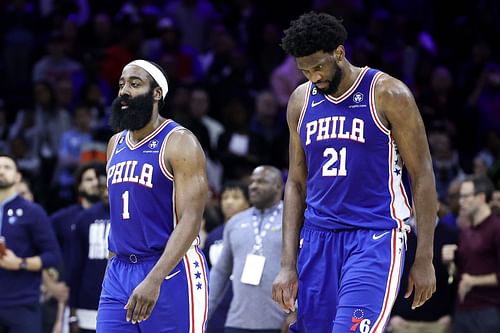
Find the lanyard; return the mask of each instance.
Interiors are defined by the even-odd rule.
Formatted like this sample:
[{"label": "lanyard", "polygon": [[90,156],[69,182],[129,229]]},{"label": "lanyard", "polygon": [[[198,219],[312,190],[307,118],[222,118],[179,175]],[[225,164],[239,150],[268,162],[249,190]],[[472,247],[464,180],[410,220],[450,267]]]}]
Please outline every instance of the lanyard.
[{"label": "lanyard", "polygon": [[253,253],[257,254],[262,255],[263,240],[268,233],[277,217],[279,212],[282,208],[282,202],[276,208],[270,215],[267,222],[265,224],[263,215],[259,222],[259,219],[254,209],[254,212],[252,216],[252,225],[254,233],[254,240]]}]

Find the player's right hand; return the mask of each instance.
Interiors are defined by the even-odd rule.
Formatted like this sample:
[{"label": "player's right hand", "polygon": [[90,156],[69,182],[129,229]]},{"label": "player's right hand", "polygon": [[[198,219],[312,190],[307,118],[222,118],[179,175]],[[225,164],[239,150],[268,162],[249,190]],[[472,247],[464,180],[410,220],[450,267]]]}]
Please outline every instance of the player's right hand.
[{"label": "player's right hand", "polygon": [[139,284],[134,290],[127,303],[124,308],[127,309],[126,320],[134,324],[139,323],[144,320],[148,319],[152,312],[159,296],[160,290],[160,285],[147,278]]},{"label": "player's right hand", "polygon": [[295,311],[295,302],[297,294],[298,286],[298,274],[296,268],[288,268],[282,267],[279,273],[275,279],[273,284],[272,293],[272,297],[275,302],[287,313]]}]

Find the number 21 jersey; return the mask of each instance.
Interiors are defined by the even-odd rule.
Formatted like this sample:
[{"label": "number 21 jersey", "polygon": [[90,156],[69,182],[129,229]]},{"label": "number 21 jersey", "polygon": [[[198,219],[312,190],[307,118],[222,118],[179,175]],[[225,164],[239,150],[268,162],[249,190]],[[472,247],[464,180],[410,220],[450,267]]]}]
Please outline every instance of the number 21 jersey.
[{"label": "number 21 jersey", "polygon": [[307,83],[306,95],[297,128],[305,154],[308,173],[305,224],[312,226],[334,230],[356,229],[361,228],[386,230],[402,226],[403,221],[411,215],[411,199],[407,175],[396,144],[389,129],[382,124],[376,112],[374,87],[382,72],[364,66],[353,84],[344,94],[337,98],[323,94],[312,82]]}]

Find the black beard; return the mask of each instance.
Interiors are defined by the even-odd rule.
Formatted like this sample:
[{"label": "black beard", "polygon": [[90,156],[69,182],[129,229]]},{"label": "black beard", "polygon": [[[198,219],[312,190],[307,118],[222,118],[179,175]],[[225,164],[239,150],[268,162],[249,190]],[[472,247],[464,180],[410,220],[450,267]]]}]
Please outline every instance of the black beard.
[{"label": "black beard", "polygon": [[91,203],[95,203],[99,201],[100,199],[100,195],[98,194],[88,194],[84,192],[79,192],[80,196],[84,198]]},{"label": "black beard", "polygon": [[329,84],[328,88],[324,89],[320,89],[318,88],[323,94],[328,95],[332,95],[336,93],[340,84],[343,74],[341,68],[337,66],[337,70],[335,74],[333,76]]},{"label": "black beard", "polygon": [[[112,111],[110,119],[110,126],[116,133],[126,129],[134,131],[134,130],[138,130],[146,126],[151,119],[153,111],[153,92],[152,90],[147,93],[132,98],[126,95],[124,96],[119,96],[112,102]],[[122,102],[124,102],[128,107],[122,110]]]}]

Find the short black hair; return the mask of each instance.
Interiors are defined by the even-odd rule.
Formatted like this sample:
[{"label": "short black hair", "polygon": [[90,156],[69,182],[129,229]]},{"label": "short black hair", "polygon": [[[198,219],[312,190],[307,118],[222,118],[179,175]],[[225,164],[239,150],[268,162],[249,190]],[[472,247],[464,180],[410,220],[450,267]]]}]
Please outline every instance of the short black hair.
[{"label": "short black hair", "polygon": [[75,186],[77,190],[83,178],[83,175],[86,171],[90,169],[94,169],[96,173],[97,178],[101,175],[106,175],[106,167],[104,163],[96,161],[92,161],[81,165],[78,167],[75,173]]},{"label": "short black hair", "polygon": [[9,159],[13,161],[15,165],[16,170],[19,171],[19,165],[17,159],[14,155],[7,153],[0,153],[0,157],[4,157]]},{"label": "short black hair", "polygon": [[466,182],[472,182],[474,186],[474,193],[477,194],[481,193],[485,193],[486,202],[492,201],[491,200],[494,189],[494,187],[493,183],[489,177],[485,175],[474,175],[468,177],[463,181]]},{"label": "short black hair", "polygon": [[285,52],[297,58],[307,56],[319,51],[332,52],[340,45],[344,45],[347,38],[347,32],[341,21],[335,17],[328,14],[322,13],[309,12],[302,15],[296,20],[292,21],[290,27],[284,31],[284,35],[281,46]]},{"label": "short black hair", "polygon": [[249,198],[248,187],[244,182],[240,181],[236,181],[232,180],[233,181],[228,181],[224,183],[220,192],[221,196],[225,191],[230,190],[241,190],[246,200],[249,201]]}]

